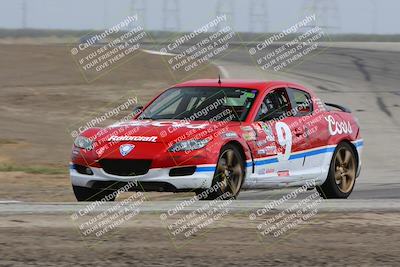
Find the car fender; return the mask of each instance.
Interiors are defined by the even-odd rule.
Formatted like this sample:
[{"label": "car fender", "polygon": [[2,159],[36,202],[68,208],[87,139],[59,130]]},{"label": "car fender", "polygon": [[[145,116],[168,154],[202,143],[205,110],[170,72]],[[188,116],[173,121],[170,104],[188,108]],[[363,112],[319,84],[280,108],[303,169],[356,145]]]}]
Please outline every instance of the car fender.
[{"label": "car fender", "polygon": [[[346,142],[350,144],[355,154],[358,166],[359,168],[361,164],[360,159],[359,152],[353,142],[359,139],[359,127],[352,115],[348,113],[340,112],[334,111],[336,112],[328,112],[325,117],[326,123],[328,130],[327,135],[328,133],[328,149],[330,149],[334,152],[338,144],[342,142]],[[330,164],[332,159],[333,153],[328,153],[324,160],[323,173],[327,175],[327,170],[329,170]],[[336,127],[340,128],[340,125],[344,125],[344,129],[338,129]],[[338,125],[333,125],[333,123],[338,123]],[[359,173],[359,169],[358,167],[357,173]]]}]

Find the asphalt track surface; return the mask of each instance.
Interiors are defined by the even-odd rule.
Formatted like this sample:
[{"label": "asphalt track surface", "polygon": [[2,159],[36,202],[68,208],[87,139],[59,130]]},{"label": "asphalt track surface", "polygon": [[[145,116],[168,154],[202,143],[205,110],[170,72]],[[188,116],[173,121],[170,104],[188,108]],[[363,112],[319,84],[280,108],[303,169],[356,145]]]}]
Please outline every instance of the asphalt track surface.
[{"label": "asphalt track surface", "polygon": [[[0,204],[0,214],[5,215],[28,215],[32,214],[39,215],[70,215],[88,207],[93,203],[89,202],[69,203],[60,203],[56,202],[52,203],[24,203],[4,203]],[[338,212],[342,213],[355,212],[400,212],[400,202],[396,200],[386,200],[351,200],[324,200],[318,204],[318,213],[333,213]],[[271,199],[267,201],[263,200],[248,200],[232,201],[227,207],[230,214],[240,213],[249,214],[255,211],[263,209],[267,205],[272,203]],[[140,213],[167,213],[175,208],[181,202],[173,201],[146,201],[140,205]],[[184,205],[180,212],[189,212],[201,210],[205,206],[211,201],[197,201],[190,205]],[[300,202],[297,200],[288,200],[278,205],[275,205],[270,212],[280,212],[292,207]],[[111,208],[115,207],[115,203],[109,202],[98,205],[90,212],[93,214],[101,213]],[[300,204],[298,208],[294,208],[293,212],[303,208]]]}]

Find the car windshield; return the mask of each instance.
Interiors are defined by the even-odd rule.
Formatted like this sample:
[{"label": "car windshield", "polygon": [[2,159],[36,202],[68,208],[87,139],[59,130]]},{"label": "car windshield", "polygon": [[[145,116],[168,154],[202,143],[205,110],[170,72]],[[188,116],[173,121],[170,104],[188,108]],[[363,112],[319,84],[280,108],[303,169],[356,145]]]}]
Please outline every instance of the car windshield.
[{"label": "car windshield", "polygon": [[150,119],[154,120],[171,119],[198,121],[202,120],[219,121],[229,120],[236,121],[244,121],[254,101],[257,94],[257,90],[237,88],[203,87],[179,87],[169,89],[163,93],[152,103],[147,107],[139,117],[139,119]]}]

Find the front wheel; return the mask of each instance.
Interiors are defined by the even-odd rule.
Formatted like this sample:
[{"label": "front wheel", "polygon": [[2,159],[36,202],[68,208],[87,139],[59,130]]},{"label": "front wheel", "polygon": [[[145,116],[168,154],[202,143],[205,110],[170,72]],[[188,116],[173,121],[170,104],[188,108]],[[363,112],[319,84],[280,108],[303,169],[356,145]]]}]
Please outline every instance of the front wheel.
[{"label": "front wheel", "polygon": [[72,185],[75,196],[78,202],[79,201],[100,201],[103,199],[106,201],[114,201],[116,197],[116,192],[113,190],[108,190],[89,188],[77,186]]},{"label": "front wheel", "polygon": [[333,155],[330,166],[327,179],[321,186],[317,186],[317,191],[319,192],[320,196],[327,199],[332,198],[348,198],[353,190],[355,184],[356,174],[356,158],[353,150],[351,146],[347,143],[342,142],[338,145]]},{"label": "front wheel", "polygon": [[202,200],[223,199],[227,199],[236,198],[239,193],[244,180],[245,174],[245,166],[243,157],[238,148],[233,145],[229,144],[224,146],[221,150],[218,160],[216,170],[213,177],[212,188],[217,190],[203,189],[205,190],[196,191],[197,195],[202,194]]}]

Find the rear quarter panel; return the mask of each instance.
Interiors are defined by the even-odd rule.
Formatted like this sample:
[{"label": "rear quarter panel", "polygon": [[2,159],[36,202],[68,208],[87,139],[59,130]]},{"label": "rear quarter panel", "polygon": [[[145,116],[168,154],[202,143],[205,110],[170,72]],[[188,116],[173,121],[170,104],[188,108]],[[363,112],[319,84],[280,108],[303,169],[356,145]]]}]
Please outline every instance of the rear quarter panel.
[{"label": "rear quarter panel", "polygon": [[361,140],[360,130],[359,126],[354,117],[351,113],[349,113],[333,110],[335,111],[326,111],[321,113],[322,117],[321,121],[319,125],[319,135],[314,137],[315,142],[323,142],[322,138],[326,137],[325,144],[327,151],[322,159],[321,165],[322,167],[322,177],[324,181],[327,177],[331,161],[333,154],[337,145],[342,142],[346,142],[350,144],[353,148],[356,155],[356,161],[358,161],[358,167],[357,174],[358,176],[361,164],[362,138]]}]

